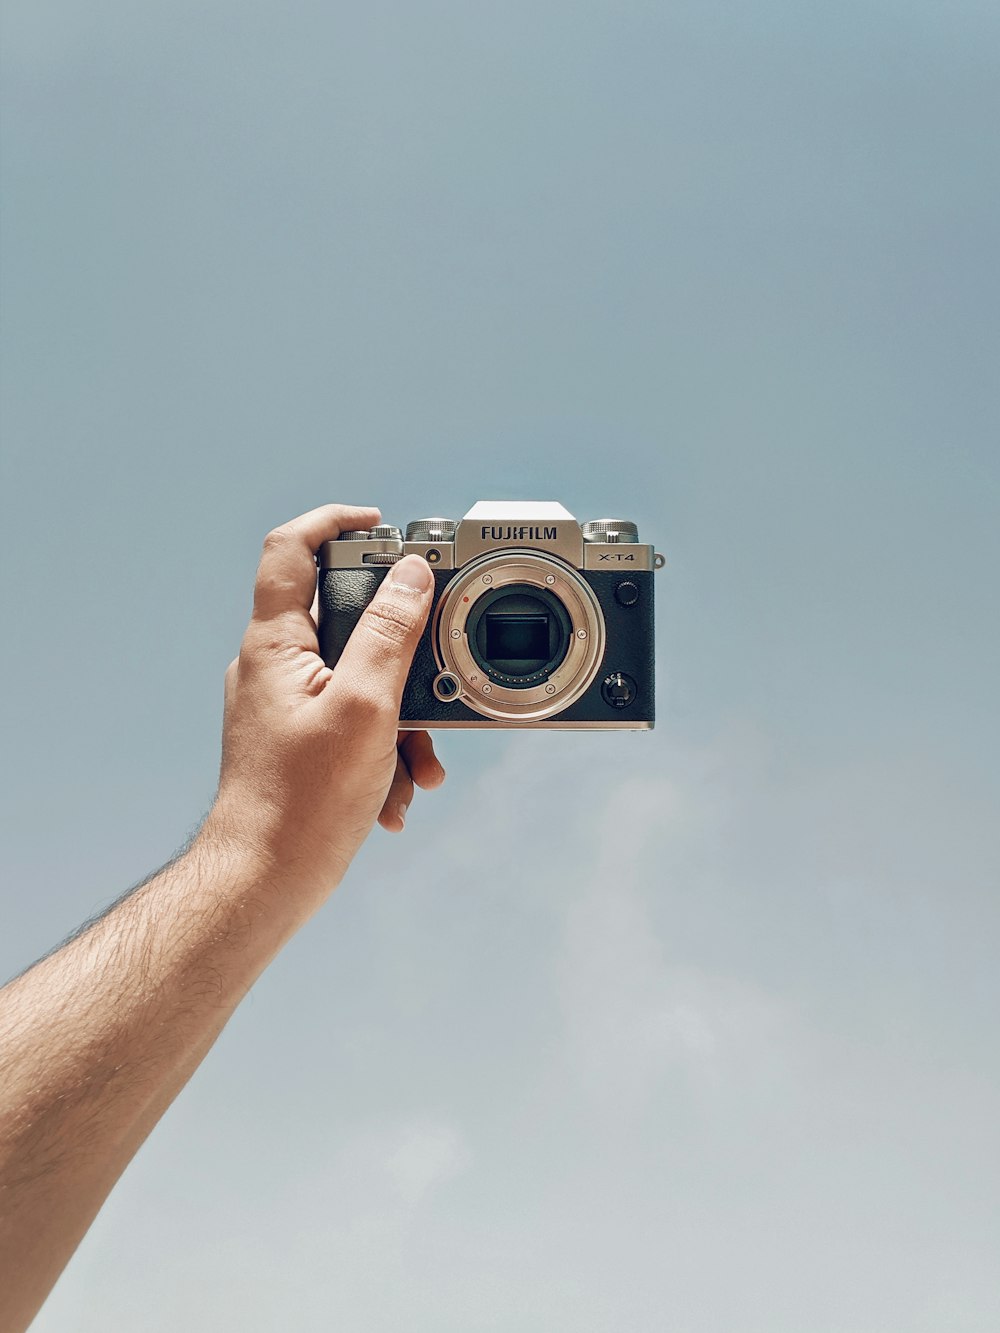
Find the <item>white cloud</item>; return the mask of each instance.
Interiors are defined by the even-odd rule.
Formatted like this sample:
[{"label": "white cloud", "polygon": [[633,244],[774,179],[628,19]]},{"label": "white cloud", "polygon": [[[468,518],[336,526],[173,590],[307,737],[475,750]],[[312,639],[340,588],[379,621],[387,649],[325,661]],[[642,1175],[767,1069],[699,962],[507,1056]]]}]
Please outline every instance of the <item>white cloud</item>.
[{"label": "white cloud", "polygon": [[465,1171],[472,1163],[472,1154],[463,1131],[454,1121],[429,1115],[408,1118],[358,1130],[337,1154],[330,1173],[335,1180],[363,1196],[367,1195],[392,1208],[415,1209],[438,1187]]},{"label": "white cloud", "polygon": [[[606,837],[593,879],[567,913],[556,969],[556,983],[572,1065],[590,1095],[628,1117],[640,1113],[666,1074],[680,1074],[699,1095],[719,1086],[728,1076],[744,1076],[753,1061],[780,1062],[782,1043],[788,1039],[791,1019],[783,1003],[754,984],[671,960],[669,946],[652,923],[648,895],[672,889],[654,870],[661,839],[670,835],[671,792],[667,783],[663,794],[651,787],[629,808],[649,811],[646,837],[635,840],[626,865],[609,864],[612,839]],[[637,794],[624,791],[621,803],[628,804]]]},{"label": "white cloud", "polygon": [[461,1132],[452,1123],[431,1122],[407,1123],[393,1132],[385,1146],[388,1151],[382,1168],[405,1203],[416,1204],[430,1191],[464,1171],[471,1164],[472,1156]]},{"label": "white cloud", "polygon": [[[485,911],[495,912],[495,891],[482,884],[483,848],[510,865],[560,864],[561,875],[538,886],[540,923],[521,939],[522,956],[511,958],[511,967],[522,966],[548,925],[552,935],[538,959],[561,1030],[557,1059],[583,1096],[604,1112],[630,1119],[640,1115],[666,1077],[686,1079],[689,1094],[701,1097],[758,1064],[777,1078],[795,1022],[787,1002],[753,978],[720,972],[685,954],[668,925],[698,917],[698,892],[705,883],[723,881],[726,895],[744,901],[738,852],[726,847],[736,808],[772,757],[773,745],[758,730],[743,724],[704,746],[665,752],[661,736],[523,733],[508,738],[493,763],[480,769],[436,848],[445,881],[472,883]],[[735,914],[725,928],[740,931],[742,918]]]}]

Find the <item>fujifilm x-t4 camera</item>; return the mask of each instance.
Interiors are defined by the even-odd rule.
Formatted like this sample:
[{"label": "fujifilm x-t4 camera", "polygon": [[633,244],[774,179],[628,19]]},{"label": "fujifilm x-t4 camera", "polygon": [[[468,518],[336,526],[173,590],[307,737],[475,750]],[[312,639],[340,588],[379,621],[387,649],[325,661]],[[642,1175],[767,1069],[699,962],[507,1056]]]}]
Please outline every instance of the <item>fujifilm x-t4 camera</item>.
[{"label": "fujifilm x-t4 camera", "polygon": [[418,646],[402,698],[401,729],[533,727],[592,729],[652,729],[654,722],[654,573],[665,561],[648,545],[640,544],[635,523],[614,518],[580,524],[557,503],[478,502],[459,523],[438,517],[409,522],[405,533],[390,524],[342,534],[319,550],[319,646],[326,664],[335,665],[352,630],[392,565],[406,554],[420,554],[432,568],[435,584],[432,610]]}]

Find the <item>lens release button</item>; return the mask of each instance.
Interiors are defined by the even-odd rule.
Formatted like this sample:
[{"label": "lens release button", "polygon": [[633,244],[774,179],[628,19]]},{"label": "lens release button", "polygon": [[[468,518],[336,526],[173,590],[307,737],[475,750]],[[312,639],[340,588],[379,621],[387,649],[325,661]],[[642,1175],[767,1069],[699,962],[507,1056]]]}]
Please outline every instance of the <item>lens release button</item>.
[{"label": "lens release button", "polygon": [[609,706],[620,709],[626,707],[633,702],[637,692],[637,685],[633,678],[623,673],[615,672],[605,678],[602,684],[602,694],[605,701]]},{"label": "lens release button", "polygon": [[615,590],[615,596],[620,605],[628,607],[635,605],[639,598],[639,588],[633,581],[622,581],[617,586]]}]

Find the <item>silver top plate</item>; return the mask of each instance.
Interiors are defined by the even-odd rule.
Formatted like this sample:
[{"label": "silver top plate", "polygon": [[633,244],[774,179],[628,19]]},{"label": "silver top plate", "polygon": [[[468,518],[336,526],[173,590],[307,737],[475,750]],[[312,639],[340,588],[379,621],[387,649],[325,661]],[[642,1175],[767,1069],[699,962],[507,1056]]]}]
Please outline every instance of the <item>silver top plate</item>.
[{"label": "silver top plate", "polygon": [[[358,568],[364,565],[363,553],[386,552],[391,549],[402,554],[420,554],[438,569],[458,569],[485,555],[498,554],[506,550],[534,550],[562,560],[575,569],[650,570],[661,566],[663,557],[656,557],[652,546],[635,541],[635,524],[621,520],[599,520],[587,525],[591,539],[586,541],[580,524],[564,506],[554,501],[484,501],[476,502],[456,527],[454,540],[427,540],[427,533],[420,531],[420,540],[391,543],[377,537],[325,543],[319,553],[320,568]],[[605,525],[628,530],[609,541],[600,541],[600,529]],[[409,525],[415,533],[425,525],[423,521]]]}]

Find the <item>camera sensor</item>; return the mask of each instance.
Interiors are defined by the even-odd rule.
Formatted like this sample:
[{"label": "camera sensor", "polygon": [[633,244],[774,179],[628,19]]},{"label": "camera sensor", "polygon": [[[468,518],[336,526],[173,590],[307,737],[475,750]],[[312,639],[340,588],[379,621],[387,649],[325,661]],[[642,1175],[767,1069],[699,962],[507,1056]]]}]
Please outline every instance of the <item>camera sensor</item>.
[{"label": "camera sensor", "polygon": [[500,612],[490,612],[485,616],[486,628],[486,657],[493,661],[502,660],[523,664],[526,671],[536,671],[548,658],[551,621],[548,614],[527,615],[507,614]]},{"label": "camera sensor", "polygon": [[531,584],[508,584],[481,597],[469,617],[466,627],[470,651],[474,659],[492,681],[515,689],[538,685],[546,680],[565,658],[572,632],[572,624],[565,608],[556,596],[547,590]]}]

